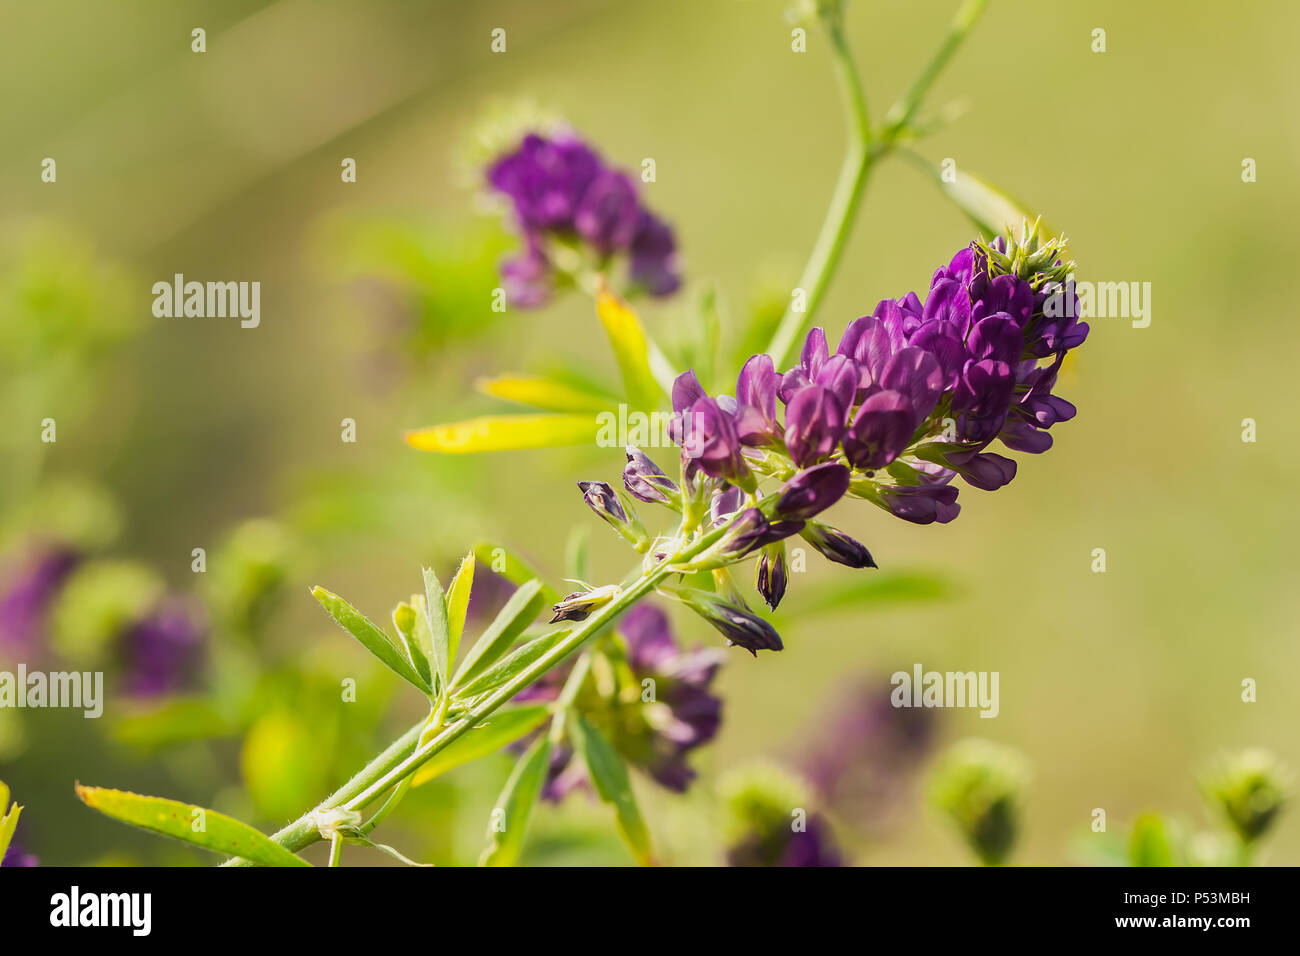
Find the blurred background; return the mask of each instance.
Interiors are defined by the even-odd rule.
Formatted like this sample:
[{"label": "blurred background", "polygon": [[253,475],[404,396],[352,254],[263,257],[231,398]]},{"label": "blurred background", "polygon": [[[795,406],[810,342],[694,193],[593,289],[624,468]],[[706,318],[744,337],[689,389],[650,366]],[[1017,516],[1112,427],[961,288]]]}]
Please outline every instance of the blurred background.
[{"label": "blurred background", "polygon": [[[617,167],[658,166],[642,197],[676,228],[688,289],[640,312],[653,335],[671,343],[690,330],[689,301],[711,282],[734,325],[787,296],[808,254],[841,161],[845,132],[826,39],[810,24],[807,54],[793,54],[782,2],[438,2],[7,2],[0,54],[6,148],[0,155],[0,455],[0,666],[104,668],[110,692],[101,721],[70,711],[0,711],[0,775],[25,809],[17,840],[47,864],[201,862],[199,855],[100,818],[75,800],[74,779],[211,805],[271,830],[311,806],[422,713],[310,600],[310,583],[341,593],[376,620],[418,587],[421,562],[447,573],[475,540],[502,540],[559,579],[569,527],[592,520],[572,482],[617,475],[620,453],[586,447],[456,458],[422,454],[402,443],[403,430],[504,408],[471,388],[478,376],[563,361],[616,380],[588,299],[569,294],[542,311],[491,312],[496,262],[518,242],[481,201],[482,123],[523,101],[565,117]],[[1096,863],[1091,810],[1104,807],[1117,834],[1148,809],[1206,828],[1196,776],[1217,753],[1259,745],[1298,767],[1297,510],[1286,496],[1300,478],[1291,371],[1300,341],[1291,291],[1300,189],[1300,91],[1292,55],[1300,9],[1281,0],[1237,5],[1050,4],[996,0],[926,102],[964,104],[966,113],[916,147],[1001,185],[1070,236],[1081,279],[1151,282],[1151,326],[1101,317],[1057,389],[1081,410],[999,495],[964,488],[959,521],[914,527],[871,507],[840,505],[833,520],[872,549],[879,573],[810,562],[778,618],[788,650],[754,660],[733,649],[719,679],[726,707],[719,739],[692,758],[702,777],[683,799],[637,785],[665,861],[707,864],[724,860],[719,780],[756,760],[799,770],[814,750],[853,755],[867,784],[822,806],[853,863],[964,864],[971,856],[925,799],[925,770],[947,742],[974,735],[1016,748],[1033,767],[1016,863]],[[892,159],[875,170],[843,264],[817,319],[834,334],[881,299],[916,290],[974,234],[968,220],[916,168]],[[414,791],[382,831],[410,857],[472,863],[510,759],[478,761]],[[936,47],[957,3],[873,0],[850,4],[846,24],[877,120]],[[1000,716],[960,710],[875,718],[860,735],[831,712],[888,698],[890,672],[924,668],[1000,672]],[[578,796],[537,813],[524,863],[629,863],[604,809]],[[152,283],[173,277],[261,282],[261,323],[152,317]],[[629,562],[621,542],[595,526],[592,564],[615,579]],[[1300,823],[1282,817],[1265,860],[1300,863]],[[700,621],[678,618],[685,643],[720,643]],[[361,681],[357,704],[338,706],[341,676]],[[494,27],[507,29],[507,53],[489,51]],[[193,28],[206,29],[207,53],[190,52]],[[356,159],[357,182],[340,182],[343,158]],[[1257,160],[1258,182],[1242,182],[1243,158]],[[1241,701],[1243,679],[1258,681],[1258,701]],[[342,419],[356,421],[356,443],[340,441]],[[41,181],[43,158],[57,160],[57,181]],[[1242,442],[1244,418],[1257,421],[1258,441]],[[1106,549],[1106,573],[1093,573],[1093,548]],[[1096,27],[1106,29],[1107,52],[1091,52]],[[57,423],[57,442],[40,441],[45,418]]]}]

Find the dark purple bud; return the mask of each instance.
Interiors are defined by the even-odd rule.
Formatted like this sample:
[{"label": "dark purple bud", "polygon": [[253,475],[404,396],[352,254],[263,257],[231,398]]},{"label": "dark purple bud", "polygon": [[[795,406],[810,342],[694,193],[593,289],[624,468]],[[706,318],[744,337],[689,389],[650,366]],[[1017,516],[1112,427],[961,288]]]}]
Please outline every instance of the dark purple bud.
[{"label": "dark purple bud", "polygon": [[847,492],[850,481],[850,470],[840,463],[824,463],[801,471],[784,486],[775,508],[775,517],[784,520],[805,520],[814,516],[832,505]]},{"label": "dark purple bud", "polygon": [[741,646],[757,657],[757,650],[783,650],[783,644],[780,637],[770,624],[741,603],[732,603],[715,593],[696,589],[677,589],[673,593],[726,637],[730,644]]},{"label": "dark purple bud", "polygon": [[638,449],[630,446],[625,449],[627,461],[623,474],[624,484],[630,494],[642,501],[649,503],[670,503],[680,499],[680,493],[675,483],[665,475],[651,459]]},{"label": "dark purple bud", "polygon": [[739,560],[770,540],[771,529],[767,519],[758,508],[751,507],[746,509],[736,517],[721,544],[725,555],[733,560]]},{"label": "dark purple bud", "polygon": [[643,289],[653,297],[663,297],[675,292],[681,287],[681,278],[677,263],[676,244],[672,229],[649,212],[642,210],[630,247],[629,278],[633,284]]},{"label": "dark purple bud", "polygon": [[802,467],[811,465],[830,456],[835,449],[844,430],[845,408],[834,394],[824,386],[812,384],[795,393],[786,410],[785,443],[794,461]]},{"label": "dark purple bud", "polygon": [[611,523],[624,523],[628,522],[628,516],[618,499],[613,489],[608,483],[601,481],[579,481],[577,484],[582,493],[585,502],[600,516]]},{"label": "dark purple bud", "polygon": [[762,551],[756,564],[755,583],[756,589],[765,602],[772,610],[776,610],[787,588],[788,574],[785,546],[783,542],[777,542],[765,546]]},{"label": "dark purple bud", "polygon": [[799,534],[828,560],[853,568],[876,568],[877,565],[866,547],[848,535],[830,526],[810,520]]},{"label": "dark purple bud", "polygon": [[885,467],[906,449],[918,422],[916,414],[909,400],[898,391],[886,390],[869,395],[857,412],[843,439],[844,452],[850,463],[859,469],[872,470]]}]

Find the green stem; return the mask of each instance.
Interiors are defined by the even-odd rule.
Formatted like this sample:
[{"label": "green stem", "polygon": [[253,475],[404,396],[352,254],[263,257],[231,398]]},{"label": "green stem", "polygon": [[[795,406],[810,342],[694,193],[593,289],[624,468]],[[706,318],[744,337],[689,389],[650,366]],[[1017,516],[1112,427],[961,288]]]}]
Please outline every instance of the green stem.
[{"label": "green stem", "polygon": [[890,142],[907,127],[934,82],[953,56],[987,6],[989,0],[965,0],[950,24],[942,44],[905,94],[893,104],[885,119],[885,129],[881,139]]},{"label": "green stem", "polygon": [[[323,839],[312,817],[316,810],[336,809],[360,810],[392,788],[399,785],[431,758],[476,726],[521,690],[534,682],[582,646],[672,575],[678,573],[677,566],[695,556],[722,537],[731,526],[725,525],[697,538],[635,579],[614,599],[573,630],[546,653],[480,701],[455,721],[442,727],[432,738],[422,740],[427,721],[422,721],[411,728],[343,786],[318,806],[271,836],[272,840],[295,852]],[[251,864],[243,858],[231,858],[222,866],[246,866]]]},{"label": "green stem", "polygon": [[831,41],[837,73],[844,98],[849,131],[846,152],[832,197],[811,254],[799,281],[799,288],[805,292],[805,308],[801,311],[795,310],[793,300],[787,308],[767,350],[778,368],[783,367],[803,327],[812,321],[845,248],[872,166],[881,153],[873,147],[867,104],[861,81],[844,33],[839,8],[832,8],[823,15],[823,21]]}]

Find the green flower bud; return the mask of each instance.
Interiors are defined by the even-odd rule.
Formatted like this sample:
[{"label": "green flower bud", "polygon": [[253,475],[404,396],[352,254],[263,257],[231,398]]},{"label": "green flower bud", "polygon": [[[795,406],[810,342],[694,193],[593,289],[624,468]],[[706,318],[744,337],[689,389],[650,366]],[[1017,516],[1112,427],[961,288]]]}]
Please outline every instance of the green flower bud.
[{"label": "green flower bud", "polygon": [[1267,832],[1284,806],[1290,793],[1292,776],[1269,752],[1258,749],[1252,749],[1222,757],[1202,781],[1202,790],[1208,802],[1223,814],[1242,842],[1248,844],[1255,842]]},{"label": "green flower bud", "polygon": [[1013,748],[975,739],[958,742],[942,757],[931,781],[931,801],[951,818],[984,865],[1000,865],[1008,858],[1019,832],[1022,801],[1031,777],[1030,765],[1025,757]]}]

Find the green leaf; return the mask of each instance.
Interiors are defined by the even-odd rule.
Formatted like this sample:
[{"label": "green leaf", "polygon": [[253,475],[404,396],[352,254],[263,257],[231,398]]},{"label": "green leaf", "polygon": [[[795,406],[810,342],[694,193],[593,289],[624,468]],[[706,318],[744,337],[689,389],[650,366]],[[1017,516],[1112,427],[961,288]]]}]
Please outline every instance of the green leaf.
[{"label": "green leaf", "polygon": [[453,686],[461,687],[470,682],[500,658],[538,615],[545,603],[540,581],[532,580],[520,586],[468,652],[453,682]]},{"label": "green leaf", "polygon": [[416,449],[449,454],[463,454],[592,444],[600,424],[595,414],[539,414],[514,416],[485,416],[460,422],[437,425],[405,433],[406,442]]},{"label": "green leaf", "polygon": [[597,294],[596,305],[597,313],[603,325],[619,366],[629,401],[638,408],[647,410],[656,408],[661,404],[662,394],[650,367],[650,348],[646,335],[639,319],[629,306],[603,287]]},{"label": "green leaf", "polygon": [[512,866],[518,858],[526,834],[529,817],[540,793],[549,769],[551,745],[548,735],[542,735],[518,761],[506,783],[494,809],[488,832],[489,843],[478,861],[480,866]]},{"label": "green leaf", "polygon": [[566,555],[565,566],[568,577],[573,580],[584,581],[590,580],[590,526],[586,524],[575,525],[568,538],[566,544]]},{"label": "green leaf", "polygon": [[508,374],[499,377],[479,380],[474,384],[478,390],[491,396],[553,412],[590,412],[597,413],[609,410],[617,405],[618,399],[603,392],[584,388],[576,384],[543,376],[519,374]]},{"label": "green leaf", "polygon": [[449,637],[448,641],[448,658],[449,664],[455,661],[463,632],[475,573],[475,555],[471,550],[461,562],[447,592],[447,616]]},{"label": "green leaf", "polygon": [[649,833],[638,808],[624,761],[610,743],[579,714],[574,714],[570,732],[576,749],[582,756],[596,792],[603,801],[613,805],[620,834],[639,864],[646,866],[653,864],[653,852]]},{"label": "green leaf", "polygon": [[307,862],[247,824],[218,812],[171,800],[123,791],[75,784],[77,796],[88,806],[121,822],[183,841],[210,851],[268,866],[310,866]]},{"label": "green leaf", "polygon": [[1135,867],[1167,867],[1175,865],[1175,853],[1174,842],[1164,821],[1158,814],[1147,813],[1140,816],[1135,823],[1129,845],[1129,854],[1130,864]]},{"label": "green leaf", "polygon": [[543,598],[546,604],[555,604],[564,596],[553,587],[546,583],[542,575],[528,562],[507,547],[490,542],[480,542],[473,547],[476,561],[485,565],[493,572],[504,577],[518,587],[534,579],[541,582]]},{"label": "green leaf", "polygon": [[10,790],[4,782],[0,780],[0,813],[4,814],[0,818],[0,861],[3,860],[14,834],[22,808],[16,804],[10,805]]},{"label": "green leaf", "polygon": [[336,622],[348,632],[392,671],[426,694],[432,693],[431,685],[423,681],[413,667],[402,655],[387,634],[344,599],[321,587],[314,587],[312,594]]},{"label": "green leaf", "polygon": [[[1019,230],[1025,222],[1033,224],[1038,216],[1022,203],[975,175],[958,169],[953,180],[949,182],[936,172],[936,182],[948,196],[974,223],[988,239],[1005,234],[1010,229]],[[1045,240],[1056,234],[1043,221],[1039,227],[1039,235]]]},{"label": "green leaf", "polygon": [[432,639],[432,657],[438,680],[439,693],[445,692],[447,685],[450,637],[446,598],[440,583],[432,570],[424,567],[423,572],[425,588],[426,604],[425,611]]},{"label": "green leaf", "polygon": [[206,699],[195,697],[167,699],[147,711],[129,714],[114,722],[111,728],[112,737],[118,742],[145,752],[150,752],[183,742],[227,736],[236,732],[237,726]]},{"label": "green leaf", "polygon": [[424,600],[423,596],[415,595],[410,603],[402,602],[395,607],[392,616],[394,625],[407,658],[421,678],[424,683],[431,687],[433,672],[429,662],[431,652],[432,642],[423,610]]},{"label": "green leaf", "polygon": [[456,694],[458,698],[467,700],[489,691],[505,683],[545,654],[570,632],[567,628],[541,636],[520,646],[493,665],[458,687]]},{"label": "green leaf", "polygon": [[456,767],[496,752],[536,729],[548,718],[551,709],[546,705],[529,705],[498,710],[482,723],[436,754],[420,768],[412,778],[412,786],[418,786]]}]

